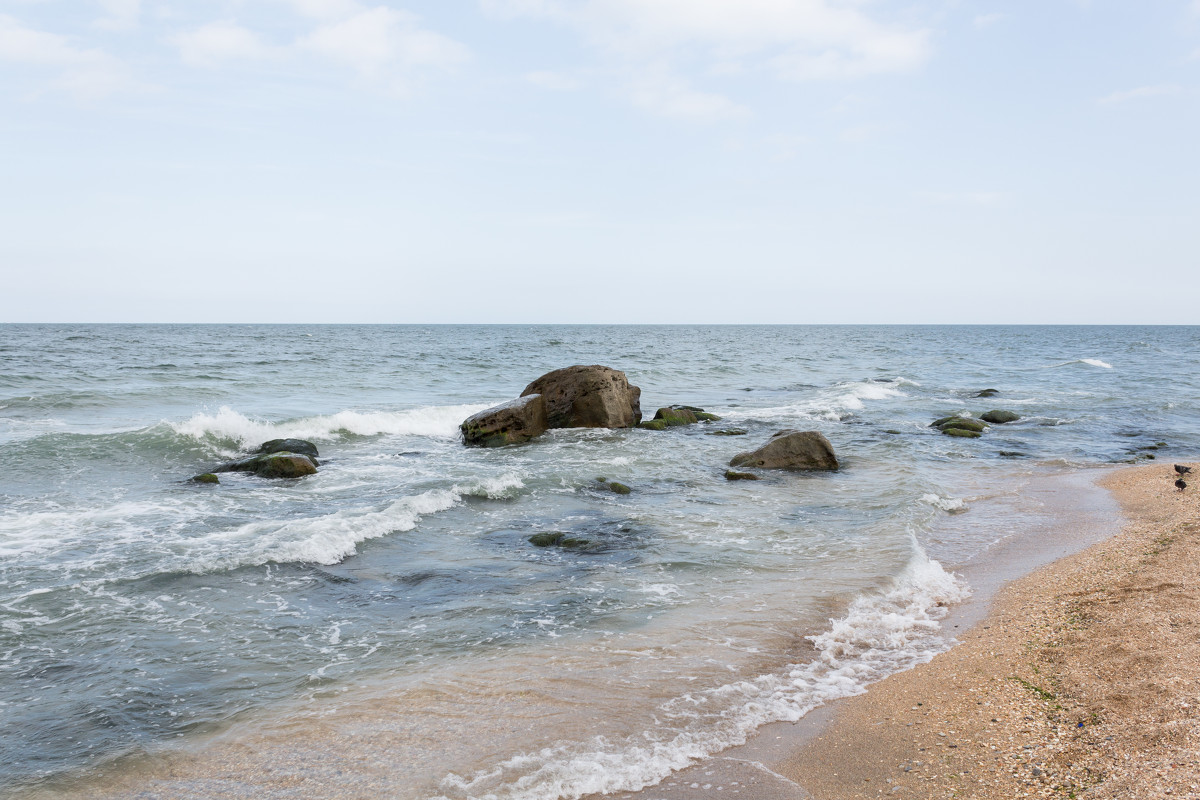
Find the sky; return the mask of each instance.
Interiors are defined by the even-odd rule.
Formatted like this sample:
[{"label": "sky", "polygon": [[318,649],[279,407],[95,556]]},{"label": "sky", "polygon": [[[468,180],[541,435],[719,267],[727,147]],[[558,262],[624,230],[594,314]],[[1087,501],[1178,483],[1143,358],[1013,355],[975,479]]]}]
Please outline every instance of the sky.
[{"label": "sky", "polygon": [[0,322],[627,323],[999,323],[1200,324],[1200,0],[200,0],[0,0]]}]

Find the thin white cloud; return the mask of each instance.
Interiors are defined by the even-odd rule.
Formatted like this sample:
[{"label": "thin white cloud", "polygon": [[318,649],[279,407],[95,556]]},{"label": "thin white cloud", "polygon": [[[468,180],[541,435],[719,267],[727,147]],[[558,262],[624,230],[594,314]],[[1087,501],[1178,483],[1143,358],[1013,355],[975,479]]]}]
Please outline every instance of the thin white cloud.
[{"label": "thin white cloud", "polygon": [[343,19],[362,12],[365,8],[355,0],[284,0],[297,13],[307,17],[324,20]]},{"label": "thin white cloud", "polygon": [[697,90],[681,79],[665,70],[651,71],[636,76],[632,85],[631,99],[636,106],[657,115],[703,121],[711,121],[746,116],[749,111],[723,95]]},{"label": "thin white cloud", "polygon": [[1000,13],[990,13],[976,16],[973,21],[974,28],[983,29],[992,26],[1005,19],[1005,15]]},{"label": "thin white cloud", "polygon": [[1118,91],[1099,99],[1099,103],[1103,105],[1117,104],[1150,97],[1174,95],[1182,92],[1182,87],[1175,85],[1157,85],[1134,88],[1130,90]]},{"label": "thin white cloud", "polygon": [[[650,83],[642,76],[628,87],[633,103],[650,110],[707,119],[743,115],[747,110],[720,94],[692,88],[685,74],[728,77],[764,71],[780,79],[799,81],[846,79],[912,70],[924,63],[931,52],[929,31],[884,23],[872,17],[858,0],[598,0],[479,0],[485,13],[508,18],[527,16],[549,20],[573,28],[592,45],[624,66],[613,74],[639,75],[651,67],[658,73]],[[690,108],[696,113],[678,113]]]},{"label": "thin white cloud", "polygon": [[141,0],[97,0],[98,4],[106,15],[95,22],[97,27],[109,30],[129,30],[137,27],[140,21],[141,9]]},{"label": "thin white cloud", "polygon": [[450,69],[469,60],[470,52],[466,45],[422,27],[414,14],[381,6],[359,12],[348,18],[321,26],[298,42],[298,47],[348,65],[365,77],[380,77],[390,70],[421,67]]},{"label": "thin white cloud", "polygon": [[261,41],[253,32],[230,21],[219,21],[204,25],[192,31],[174,36],[171,41],[178,47],[183,62],[196,66],[215,66],[233,60],[249,60],[265,58],[272,54],[272,49]]},{"label": "thin white cloud", "polygon": [[96,100],[134,86],[123,63],[102,50],[77,48],[67,37],[26,27],[13,17],[0,14],[0,61],[38,67],[57,72],[54,86],[83,100]]}]

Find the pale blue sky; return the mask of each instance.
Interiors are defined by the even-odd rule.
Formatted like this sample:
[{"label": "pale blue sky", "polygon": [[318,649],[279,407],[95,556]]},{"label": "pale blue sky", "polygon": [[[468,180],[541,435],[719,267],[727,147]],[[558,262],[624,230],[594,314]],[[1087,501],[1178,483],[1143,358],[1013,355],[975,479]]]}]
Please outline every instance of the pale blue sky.
[{"label": "pale blue sky", "polygon": [[1200,0],[440,0],[0,0],[0,321],[427,322],[905,322],[1200,323]]}]

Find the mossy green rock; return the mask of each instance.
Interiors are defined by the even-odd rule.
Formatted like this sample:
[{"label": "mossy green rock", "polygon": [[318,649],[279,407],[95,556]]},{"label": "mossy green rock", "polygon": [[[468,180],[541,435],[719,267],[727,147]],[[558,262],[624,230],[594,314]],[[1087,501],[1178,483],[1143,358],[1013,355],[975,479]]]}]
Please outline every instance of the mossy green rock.
[{"label": "mossy green rock", "polygon": [[310,458],[306,455],[284,452],[280,452],[262,456],[254,470],[255,475],[265,478],[295,478],[317,473],[317,469]]},{"label": "mossy green rock", "polygon": [[944,433],[950,430],[964,430],[977,433],[981,433],[986,429],[987,425],[982,421],[963,417],[953,417],[937,426]]},{"label": "mossy green rock", "polygon": [[661,420],[669,427],[679,426],[693,424],[698,421],[696,413],[685,408],[679,408],[668,407],[658,409],[653,420]]},{"label": "mossy green rock", "polygon": [[657,431],[665,430],[668,426],[667,420],[656,419],[654,420],[643,421],[638,424],[639,429],[640,428]]},{"label": "mossy green rock", "polygon": [[743,472],[739,472],[732,470],[727,470],[724,474],[725,479],[730,481],[745,480],[760,480],[760,476],[751,473]]},{"label": "mossy green rock", "polygon": [[942,433],[945,435],[962,438],[980,438],[982,434],[980,431],[962,428],[951,428],[947,427],[942,429]]},{"label": "mossy green rock", "polygon": [[711,422],[719,421],[722,419],[720,416],[707,412],[700,411],[702,412],[693,412],[698,421]]},{"label": "mossy green rock", "polygon": [[748,431],[745,429],[723,429],[709,432],[705,435],[718,436],[740,436],[747,435]]},{"label": "mossy green rock", "polygon": [[992,410],[980,415],[980,419],[986,422],[996,424],[1003,424],[1019,420],[1020,416],[1014,412],[1003,410]]},{"label": "mossy green rock", "polygon": [[218,476],[212,473],[205,473],[193,477],[190,482],[205,484],[218,484],[219,480]]},{"label": "mossy green rock", "polygon": [[626,495],[630,494],[632,490],[629,486],[615,481],[609,481],[605,484],[609,490],[615,494]]}]

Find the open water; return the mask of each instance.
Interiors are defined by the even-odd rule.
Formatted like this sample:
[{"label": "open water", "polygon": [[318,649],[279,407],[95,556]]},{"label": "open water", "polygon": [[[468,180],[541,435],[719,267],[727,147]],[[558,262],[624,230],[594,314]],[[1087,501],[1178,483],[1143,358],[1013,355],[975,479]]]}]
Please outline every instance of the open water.
[{"label": "open water", "polygon": [[[971,590],[954,569],[1023,529],[1020,513],[995,513],[1039,476],[1153,457],[1165,462],[1200,452],[1200,329],[1191,327],[234,326],[4,325],[0,335],[0,792],[86,786],[94,774],[144,769],[213,737],[366,707],[373,724],[393,724],[388,757],[405,776],[394,796],[541,800],[642,787],[747,737],[763,723],[792,719],[947,647],[939,619]],[[641,390],[644,414],[674,402],[705,407],[723,421],[670,430],[558,430],[524,446],[484,450],[463,447],[456,428],[467,415],[517,396],[529,381],[554,368],[595,362],[623,370]],[[844,460],[840,473],[771,475],[759,482],[727,482],[727,460],[784,428],[820,430]],[[322,450],[319,474],[290,482],[227,474],[216,487],[186,479],[267,439],[309,438]],[[1023,416],[972,441],[947,437],[928,427],[937,416],[1009,409]],[[528,537],[549,530],[589,540],[586,549],[534,548]],[[956,517],[990,508],[989,524],[955,525]],[[632,486],[627,497],[604,491],[599,476]],[[708,435],[726,427],[746,429],[745,436]]]}]

